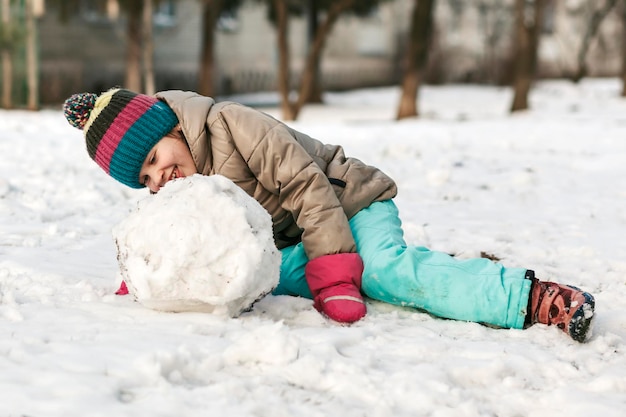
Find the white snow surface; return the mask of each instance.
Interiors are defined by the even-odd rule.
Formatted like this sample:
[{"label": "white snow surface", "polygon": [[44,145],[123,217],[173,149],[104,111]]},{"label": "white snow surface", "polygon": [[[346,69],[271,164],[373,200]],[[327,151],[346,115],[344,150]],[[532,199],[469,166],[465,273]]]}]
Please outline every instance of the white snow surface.
[{"label": "white snow surface", "polygon": [[278,285],[281,259],[281,255],[274,243],[271,216],[259,203],[228,179],[220,175],[208,176],[196,175],[168,182],[158,193],[140,200],[136,208],[112,230],[121,274],[131,295],[146,307],[158,310],[174,312],[197,311],[235,318],[251,307],[254,302],[270,292]]},{"label": "white snow surface", "polygon": [[[565,81],[542,82],[530,92],[531,111],[510,115],[511,89],[479,86],[425,86],[420,92],[421,119],[394,121],[399,94],[397,87],[328,94],[324,105],[306,107],[294,127],[326,142],[343,144],[347,154],[382,168],[398,181],[398,203],[408,242],[468,258],[485,252],[498,256],[505,265],[534,269],[540,278],[576,285],[596,295],[595,329],[587,344],[577,343],[555,328],[537,325],[526,330],[494,329],[478,324],[439,319],[424,313],[369,301],[367,318],[351,326],[340,326],[326,320],[313,309],[310,299],[268,295],[236,319],[198,312],[170,313],[148,309],[128,296],[114,296],[119,278],[115,246],[110,230],[130,213],[148,191],[128,189],[106,176],[87,156],[81,133],[67,124],[58,108],[39,112],[0,110],[0,416],[345,416],[512,416],[623,417],[626,401],[626,100],[619,97],[621,83],[616,79],[596,79],[575,85]],[[277,106],[263,109],[279,118]]]}]

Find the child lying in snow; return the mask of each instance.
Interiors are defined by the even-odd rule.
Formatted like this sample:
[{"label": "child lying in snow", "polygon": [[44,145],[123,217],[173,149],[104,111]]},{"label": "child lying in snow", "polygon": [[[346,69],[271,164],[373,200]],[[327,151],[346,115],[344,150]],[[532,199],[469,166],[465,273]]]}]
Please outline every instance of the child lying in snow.
[{"label": "child lying in snow", "polygon": [[422,247],[406,246],[397,209],[392,199],[397,191],[394,181],[378,169],[346,156],[340,146],[324,144],[257,110],[232,102],[216,103],[213,99],[191,92],[167,91],[148,96],[121,89],[113,89],[100,95],[88,93],[72,95],[64,104],[64,115],[73,126],[83,130],[89,156],[114,179],[133,188],[148,187],[154,194],[168,181],[198,173],[206,175],[221,174],[234,182],[262,205],[272,216],[275,243],[282,253],[280,281],[273,294],[286,294],[312,298],[316,309],[335,321],[349,323],[359,320],[367,314],[363,296],[393,304],[418,308],[440,317],[483,323],[500,327],[522,329],[537,323],[556,326],[577,341],[583,342],[588,335],[594,309],[594,297],[578,288],[538,280],[531,270],[505,267],[485,258],[462,260]]}]

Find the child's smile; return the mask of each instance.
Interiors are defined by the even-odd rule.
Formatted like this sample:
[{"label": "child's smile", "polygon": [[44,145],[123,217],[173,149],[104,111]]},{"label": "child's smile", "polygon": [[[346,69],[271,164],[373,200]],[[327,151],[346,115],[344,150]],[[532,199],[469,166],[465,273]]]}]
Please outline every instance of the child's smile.
[{"label": "child's smile", "polygon": [[178,168],[179,167],[175,166],[172,171],[172,173],[169,179],[170,181],[182,176],[179,173]]}]

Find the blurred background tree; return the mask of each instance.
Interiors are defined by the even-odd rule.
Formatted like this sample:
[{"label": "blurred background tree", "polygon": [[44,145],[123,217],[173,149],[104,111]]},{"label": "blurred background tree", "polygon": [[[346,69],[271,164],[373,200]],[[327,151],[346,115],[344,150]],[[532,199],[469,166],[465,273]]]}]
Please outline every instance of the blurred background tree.
[{"label": "blurred background tree", "polygon": [[[323,88],[321,82],[320,68],[322,56],[328,38],[339,18],[343,15],[365,16],[386,0],[289,0],[270,0],[266,2],[268,6],[268,17],[273,23],[277,32],[277,45],[279,60],[277,75],[278,79],[277,84],[281,100],[282,117],[286,120],[296,120],[306,102],[321,102]],[[293,101],[291,97],[291,69],[290,48],[288,40],[290,15],[302,16],[306,14],[307,26],[307,49],[305,61],[300,77],[298,77],[297,96]]]},{"label": "blurred background tree", "polygon": [[401,91],[401,95],[397,113],[397,119],[418,116],[418,94],[423,78],[423,73],[427,62],[429,46],[432,28],[432,17],[435,0],[414,0],[413,10],[411,20],[411,28],[409,32],[406,53],[404,57],[404,63],[405,67],[402,79]]},{"label": "blurred background tree", "polygon": [[198,72],[198,92],[203,95],[208,96],[215,96],[215,74],[216,70],[215,65],[215,34],[220,16],[235,14],[237,10],[241,7],[243,0],[200,0],[202,4],[201,50]]},{"label": "blurred background tree", "polygon": [[[326,90],[398,85],[400,95],[396,110],[396,118],[419,116],[419,88],[425,84],[476,83],[513,87],[514,95],[510,111],[528,108],[528,98],[534,79],[611,76],[623,78],[621,94],[626,94],[626,0],[590,0],[586,2],[562,2],[555,0],[331,0],[0,0],[0,44],[2,107],[37,107],[39,91],[44,103],[57,103],[76,89],[102,91],[116,85],[151,94],[158,89],[186,89],[217,97],[257,91],[276,91],[285,120],[295,120],[306,103],[321,102]],[[35,10],[46,4],[46,12],[41,19]]]},{"label": "blurred background tree", "polygon": [[621,80],[622,84],[622,91],[621,96],[626,98],[626,0],[622,2],[621,6],[620,15],[622,28],[621,39],[621,49],[622,59],[620,75]]},{"label": "blurred background tree", "polygon": [[613,8],[616,6],[617,0],[607,0],[601,7],[594,10],[592,14],[584,34],[577,56],[577,68],[572,78],[575,83],[579,82],[582,78],[586,76],[588,71],[586,62],[587,56],[591,42],[596,37],[599,28],[602,22]]},{"label": "blurred background tree", "polygon": [[545,0],[515,0],[515,10],[514,47],[515,52],[513,89],[514,95],[511,110],[513,112],[528,109],[528,95],[536,73],[538,51],[541,32]]},{"label": "blurred background tree", "polygon": [[2,108],[9,109],[13,107],[12,94],[12,74],[13,68],[12,55],[12,51],[15,47],[21,35],[12,22],[11,15],[10,0],[1,0],[0,7],[0,51],[2,63],[2,84],[3,88],[2,95]]},{"label": "blurred background tree", "polygon": [[39,62],[37,50],[38,45],[36,19],[43,13],[42,8],[43,3],[39,0],[0,0],[0,52],[2,63],[2,108],[15,108],[14,97],[17,72],[24,81],[25,100],[26,108],[30,110],[37,110],[39,106]]},{"label": "blurred background tree", "polygon": [[127,88],[136,91],[143,91],[142,84],[142,48],[144,43],[142,18],[145,0],[120,0],[120,7],[125,11],[127,16],[126,33],[126,69],[124,85]]},{"label": "blurred background tree", "polygon": [[35,0],[24,0],[23,7],[24,7],[25,25],[26,76],[27,92],[27,110],[37,110],[39,107],[39,65],[37,31],[36,18],[44,12],[41,10],[36,10],[36,7],[42,7],[42,2],[36,3]]},{"label": "blurred background tree", "polygon": [[144,0],[144,5],[142,13],[142,33],[144,44],[142,58],[143,68],[144,90],[146,94],[152,95],[156,93],[155,77],[154,70],[154,49],[153,26],[154,4],[154,0]]},{"label": "blurred background tree", "polygon": [[[314,33],[310,32],[308,43],[308,51],[302,73],[300,78],[297,99],[292,101],[290,97],[290,57],[288,41],[288,17],[289,10],[301,13],[304,9],[297,8],[297,3],[291,2],[292,8],[288,7],[288,0],[274,0],[269,7],[270,18],[276,20],[277,37],[279,56],[278,84],[281,101],[283,120],[296,120],[303,106],[313,94],[318,97],[322,94],[314,89],[321,89],[319,82],[319,68],[321,56],[328,36],[339,16],[355,4],[356,0],[340,0],[331,4],[323,2],[328,9],[323,23],[319,24],[318,11],[322,4],[318,4],[309,9],[310,14],[314,12],[316,16],[309,20],[315,22],[316,29]],[[303,2],[296,2],[303,6]]]}]

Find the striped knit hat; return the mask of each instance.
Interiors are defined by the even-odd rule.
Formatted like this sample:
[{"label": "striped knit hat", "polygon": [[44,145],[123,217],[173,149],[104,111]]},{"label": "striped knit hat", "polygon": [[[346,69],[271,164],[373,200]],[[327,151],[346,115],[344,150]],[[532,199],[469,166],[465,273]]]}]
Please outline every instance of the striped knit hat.
[{"label": "striped knit hat", "polygon": [[139,182],[140,171],[146,157],[154,145],[177,125],[178,119],[172,110],[164,103],[153,97],[136,93],[123,89],[112,89],[98,96],[92,93],[75,94],[66,100],[63,107],[65,117],[71,125],[84,131],[87,150],[91,158],[108,174],[120,182],[133,188],[141,188],[145,186]]}]

